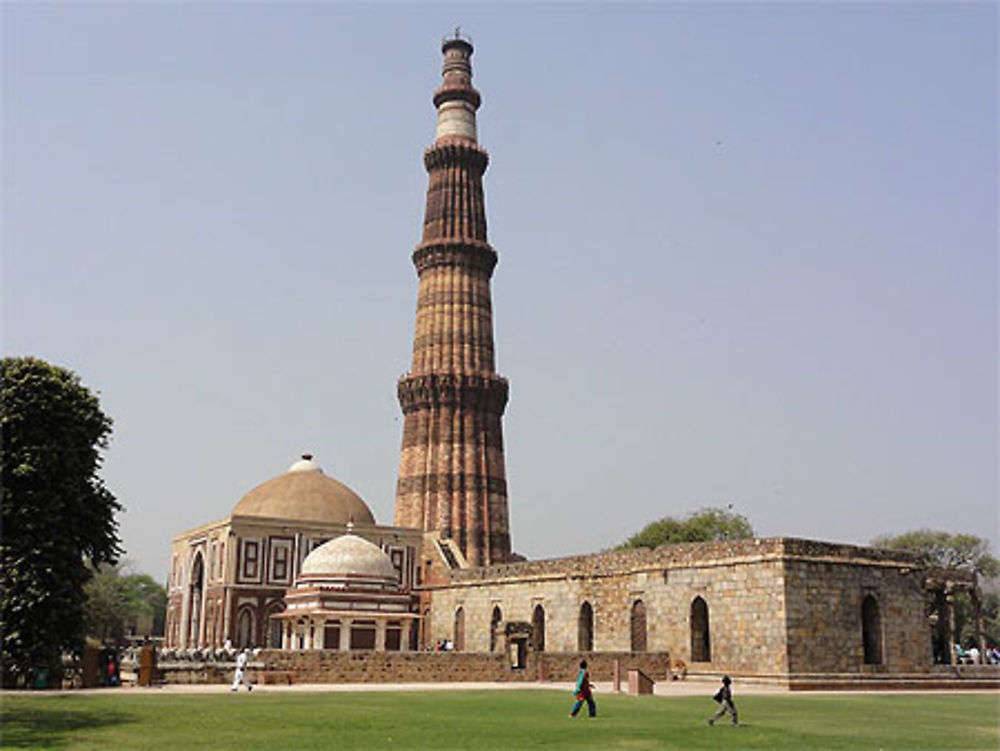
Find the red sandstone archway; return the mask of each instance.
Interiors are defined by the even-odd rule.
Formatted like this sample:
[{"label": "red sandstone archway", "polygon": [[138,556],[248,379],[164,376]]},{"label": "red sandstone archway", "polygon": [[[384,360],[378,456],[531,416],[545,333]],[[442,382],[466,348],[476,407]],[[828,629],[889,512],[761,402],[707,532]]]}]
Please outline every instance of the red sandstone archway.
[{"label": "red sandstone archway", "polygon": [[255,613],[253,607],[249,605],[244,605],[239,609],[236,619],[236,629],[234,643],[237,648],[254,647],[255,631]]},{"label": "red sandstone archway", "polygon": [[188,619],[186,631],[187,637],[186,643],[188,647],[200,647],[200,635],[202,616],[204,584],[204,562],[202,554],[198,551],[193,559],[188,589]]},{"label": "red sandstone archway", "polygon": [[285,609],[284,603],[280,601],[272,602],[268,607],[266,647],[276,649],[280,649],[282,645],[282,620],[279,616]]}]

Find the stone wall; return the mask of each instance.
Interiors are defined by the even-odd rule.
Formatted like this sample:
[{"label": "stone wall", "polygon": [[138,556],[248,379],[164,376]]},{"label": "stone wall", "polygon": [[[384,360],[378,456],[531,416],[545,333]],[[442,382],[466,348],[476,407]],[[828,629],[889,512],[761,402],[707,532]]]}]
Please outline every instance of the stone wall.
[{"label": "stone wall", "polygon": [[[455,613],[461,608],[464,621],[464,649],[475,652],[491,651],[491,623],[498,608],[503,622],[533,622],[537,606],[544,612],[545,651],[574,652],[582,648],[579,639],[581,606],[588,602],[593,609],[593,653],[628,652],[632,650],[632,614],[637,602],[645,609],[646,651],[670,653],[692,664],[690,623],[692,602],[699,596],[708,604],[712,665],[706,669],[744,673],[780,673],[787,670],[784,620],[785,610],[781,563],[777,560],[759,560],[725,565],[713,564],[666,569],[611,572],[595,566],[588,574],[515,578],[491,582],[487,580],[457,581],[453,586],[433,592],[430,629],[432,639],[455,638]],[[502,635],[492,640],[495,652],[506,648]]]},{"label": "stone wall", "polygon": [[[613,681],[615,660],[620,661],[622,682],[627,681],[627,670],[639,668],[655,680],[666,680],[669,674],[669,656],[661,653],[630,654],[626,653],[581,654],[577,653],[546,653],[530,655],[524,669],[512,669],[506,655],[453,652],[428,652],[394,653],[364,652],[347,653],[329,650],[306,650],[290,651],[268,650],[260,653],[251,665],[255,679],[259,680],[261,671],[291,673],[295,683],[397,683],[420,682],[516,682],[533,681],[572,682],[576,677],[580,658],[585,657],[589,662],[592,681]],[[228,674],[222,673],[224,681]]]},{"label": "stone wall", "polygon": [[[785,563],[786,596],[788,604],[789,667],[792,673],[852,673],[919,672],[929,669],[931,658],[930,630],[924,613],[925,601],[921,572],[915,569],[862,566],[832,561],[821,562],[800,560]],[[862,609],[864,600],[869,594],[877,605],[879,618],[876,637],[881,653],[881,662],[865,665]]]},{"label": "stone wall", "polygon": [[[885,648],[882,671],[926,670],[930,662],[928,629],[924,623],[919,562],[913,554],[796,539],[774,538],[663,546],[653,550],[628,550],[455,571],[447,585],[431,589],[431,613],[425,626],[431,640],[456,638],[456,613],[461,612],[465,650],[475,652],[500,651],[507,647],[502,636],[491,638],[496,611],[501,623],[533,623],[538,607],[544,614],[545,651],[569,652],[579,649],[581,609],[586,602],[594,609],[593,653],[631,651],[635,630],[631,617],[639,601],[645,611],[645,649],[672,654],[688,663],[693,672],[779,677],[795,673],[864,672],[860,625],[862,591],[878,591]],[[707,605],[710,661],[694,660],[692,618],[696,597]]]}]

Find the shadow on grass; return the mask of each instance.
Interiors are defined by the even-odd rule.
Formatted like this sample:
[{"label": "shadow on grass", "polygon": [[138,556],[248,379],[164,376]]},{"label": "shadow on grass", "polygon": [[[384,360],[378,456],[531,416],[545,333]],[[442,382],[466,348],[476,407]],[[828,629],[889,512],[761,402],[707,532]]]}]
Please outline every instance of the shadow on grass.
[{"label": "shadow on grass", "polygon": [[104,711],[100,713],[78,709],[63,708],[58,706],[46,707],[12,707],[6,701],[0,716],[0,748],[57,748],[66,746],[71,735],[78,731],[133,722],[129,715],[115,711]]}]

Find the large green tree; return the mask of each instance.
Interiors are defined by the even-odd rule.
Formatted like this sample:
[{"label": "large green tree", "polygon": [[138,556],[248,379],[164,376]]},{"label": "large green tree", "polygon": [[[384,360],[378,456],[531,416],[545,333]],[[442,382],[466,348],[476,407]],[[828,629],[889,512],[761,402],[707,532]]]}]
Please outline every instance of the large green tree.
[{"label": "large green tree", "polygon": [[2,536],[0,540],[0,626],[2,634],[2,682],[9,687],[29,680],[36,667],[57,668],[63,651],[79,652],[84,639],[84,587],[92,574],[91,565],[115,562],[121,553],[115,514],[121,507],[99,476],[103,451],[108,445],[112,422],[101,410],[98,399],[72,371],[30,357],[0,359],[0,435],[2,439]]},{"label": "large green tree", "polygon": [[952,568],[974,570],[986,577],[995,577],[1000,575],[1000,560],[990,552],[990,541],[970,534],[953,534],[937,530],[921,529],[898,535],[882,535],[872,540],[871,545],[878,547],[909,551],[921,554],[928,565],[944,568]]},{"label": "large green tree", "polygon": [[727,509],[716,507],[709,507],[694,512],[680,519],[673,517],[665,517],[649,524],[618,547],[622,549],[647,547],[651,548],[665,544],[730,540],[753,538],[755,533],[748,519]]},{"label": "large green tree", "polygon": [[[981,578],[994,579],[1000,575],[1000,560],[992,554],[989,540],[970,534],[954,534],[937,530],[921,529],[897,535],[882,535],[872,540],[872,546],[919,553],[928,566],[975,571]],[[973,605],[969,593],[961,591],[954,594],[953,602],[955,631],[951,638],[965,645],[979,641],[979,635],[976,631]],[[1000,598],[995,590],[986,589],[981,596],[981,617],[983,636],[988,643],[1000,644]],[[935,659],[945,661],[951,646],[943,642],[943,618],[941,597],[928,594],[927,612],[938,625],[934,637]]]}]

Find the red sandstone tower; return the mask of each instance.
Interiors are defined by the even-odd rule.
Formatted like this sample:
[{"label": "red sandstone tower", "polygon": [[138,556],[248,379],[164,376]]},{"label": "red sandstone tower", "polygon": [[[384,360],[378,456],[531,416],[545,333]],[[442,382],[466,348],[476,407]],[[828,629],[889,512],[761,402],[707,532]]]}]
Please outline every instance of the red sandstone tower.
[{"label": "red sandstone tower", "polygon": [[489,157],[477,143],[476,112],[482,99],[472,84],[471,43],[457,36],[443,41],[443,82],[432,97],[438,113],[435,140],[423,157],[429,176],[422,240],[412,255],[419,281],[411,371],[398,381],[398,397],[405,417],[394,524],[419,528],[455,542],[471,567],[509,561],[511,553],[501,420],[508,398],[508,382],[495,372],[490,281],[498,256],[488,243],[482,179]]}]

